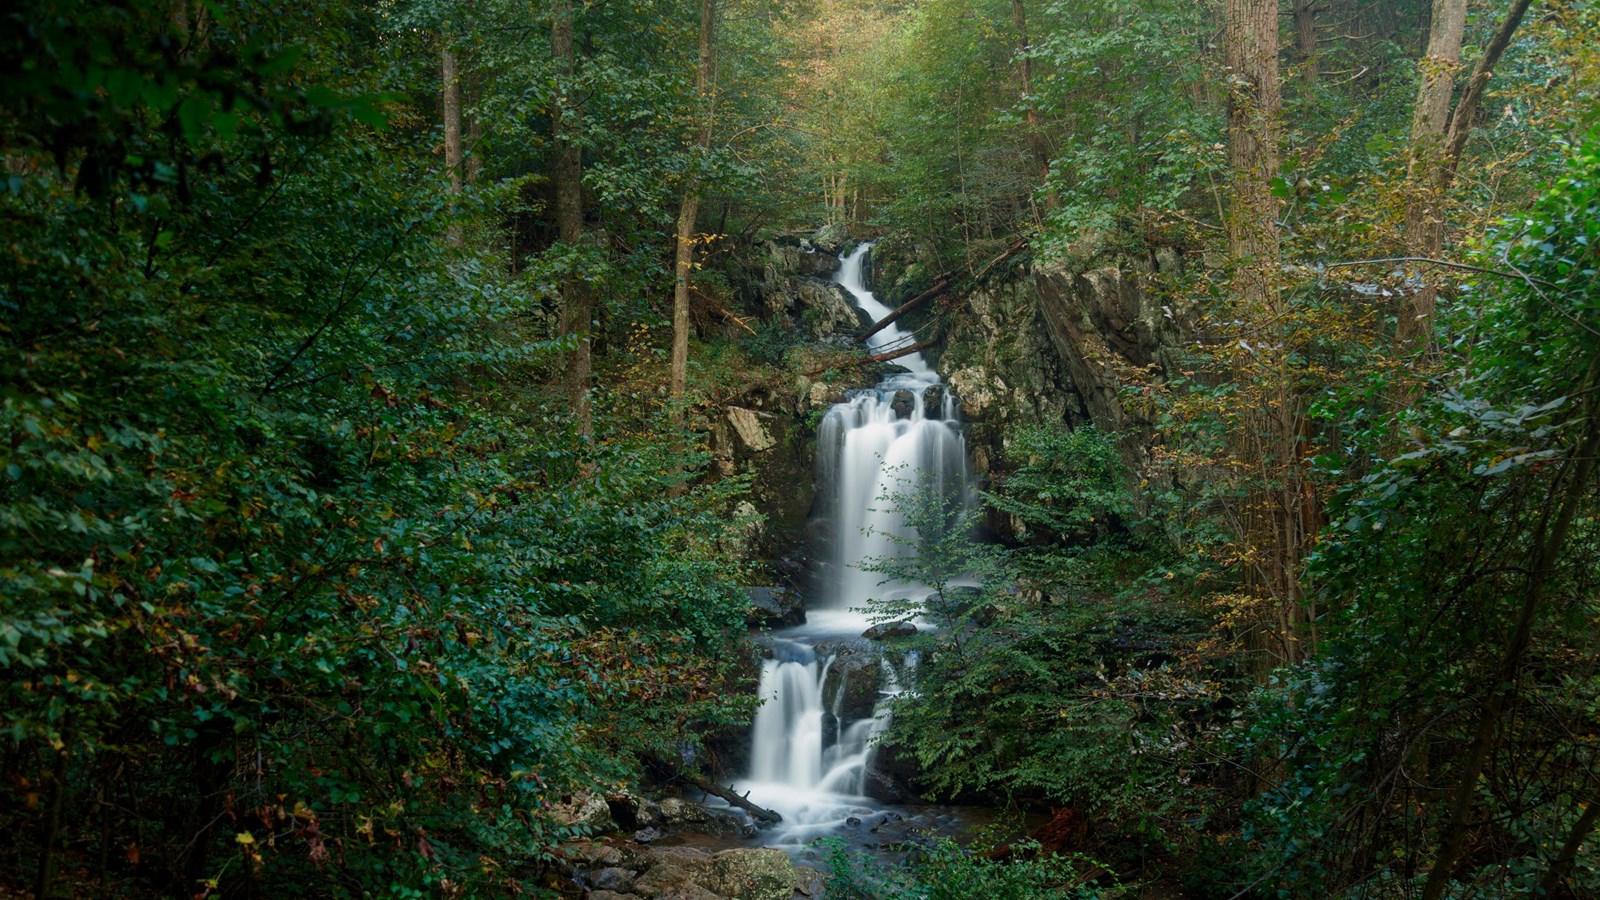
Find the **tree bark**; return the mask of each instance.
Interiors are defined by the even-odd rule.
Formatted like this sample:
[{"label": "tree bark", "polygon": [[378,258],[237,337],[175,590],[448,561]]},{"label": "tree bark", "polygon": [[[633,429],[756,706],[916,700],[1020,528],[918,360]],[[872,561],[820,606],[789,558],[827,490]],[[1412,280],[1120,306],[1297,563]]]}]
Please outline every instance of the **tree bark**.
[{"label": "tree bark", "polygon": [[1316,505],[1307,501],[1310,491],[1304,459],[1301,402],[1289,362],[1289,337],[1280,286],[1280,239],[1277,224],[1279,206],[1271,187],[1280,170],[1282,100],[1278,55],[1280,43],[1277,0],[1225,0],[1225,59],[1231,83],[1228,107],[1228,152],[1232,200],[1227,222],[1230,255],[1234,268],[1232,288],[1243,321],[1254,335],[1241,378],[1260,390],[1260,409],[1248,416],[1238,455],[1254,474],[1241,520],[1241,537],[1248,560],[1247,579],[1253,592],[1272,603],[1267,622],[1276,646],[1267,648],[1280,664],[1293,664],[1308,654],[1300,635],[1307,618],[1300,581],[1312,528],[1307,515]]},{"label": "tree bark", "polygon": [[874,335],[904,315],[923,305],[928,301],[945,293],[951,288],[953,283],[949,275],[939,276],[932,287],[902,304],[883,318],[864,331],[855,336],[855,342],[864,343]]},{"label": "tree bark", "polygon": [[[1419,83],[1411,131],[1407,179],[1409,192],[1405,224],[1408,256],[1437,256],[1443,240],[1444,216],[1441,176],[1445,166],[1445,139],[1456,72],[1459,66],[1468,0],[1434,0],[1428,44],[1419,66]],[[1402,298],[1395,339],[1400,351],[1413,354],[1429,349],[1437,290],[1425,279],[1420,287]]]},{"label": "tree bark", "polygon": [[686,386],[695,225],[700,203],[700,175],[698,168],[709,152],[715,109],[711,86],[714,55],[715,0],[701,0],[696,91],[697,103],[702,107],[700,124],[696,137],[693,158],[680,207],[676,236],[674,296],[670,380],[671,397],[681,397]]},{"label": "tree bark", "polygon": [[[1032,82],[1033,78],[1032,61],[1028,54],[1030,43],[1024,0],[1011,0],[1011,14],[1017,41],[1015,51],[1018,61],[1018,70],[1020,98],[1025,113],[1026,129],[1025,141],[1041,184],[1047,185],[1050,168],[1050,151],[1041,128],[1040,118],[1033,100]],[[1059,207],[1059,199],[1054,191],[1047,188],[1045,194],[1046,209],[1052,211]]]},{"label": "tree bark", "polygon": [[441,51],[442,108],[445,160],[451,195],[452,220],[447,230],[447,238],[453,246],[461,246],[463,239],[461,224],[455,220],[457,200],[463,190],[463,153],[461,99],[461,88],[456,55],[446,42]]},{"label": "tree bark", "polygon": [[1309,86],[1314,86],[1319,79],[1320,69],[1316,15],[1320,8],[1316,6],[1317,0],[1293,0],[1293,20],[1296,60],[1300,67],[1305,83]]},{"label": "tree bark", "polygon": [[[558,237],[561,243],[576,248],[583,238],[582,182],[581,107],[573,102],[574,44],[574,26],[572,0],[552,0],[551,54],[556,76],[556,96],[552,108],[552,138],[556,153],[554,172]],[[592,434],[592,419],[589,395],[592,367],[590,331],[592,317],[588,290],[580,275],[570,273],[563,284],[562,333],[575,341],[569,356],[566,383],[569,407],[579,433],[585,436]]]}]

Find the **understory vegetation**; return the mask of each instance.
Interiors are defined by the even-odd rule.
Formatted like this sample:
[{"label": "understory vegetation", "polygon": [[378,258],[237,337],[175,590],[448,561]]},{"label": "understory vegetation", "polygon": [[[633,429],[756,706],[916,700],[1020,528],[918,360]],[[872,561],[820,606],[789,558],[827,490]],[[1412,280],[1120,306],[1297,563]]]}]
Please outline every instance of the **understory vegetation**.
[{"label": "understory vegetation", "polygon": [[893,869],[831,845],[832,895],[895,898],[1138,896],[1145,887],[1196,897],[1600,897],[1600,607],[1600,8],[1590,0],[921,0],[906,2],[321,0],[278,6],[243,0],[19,0],[0,12],[0,822],[0,893],[38,896],[559,896],[563,844],[592,835],[569,811],[573,798],[713,776],[758,706],[744,586],[775,579],[747,459],[718,451],[731,406],[814,432],[826,403],[894,360],[868,358],[850,316],[781,295],[807,261],[874,238],[874,288],[927,350],[984,392],[967,431],[978,496],[930,493],[911,481],[887,495],[918,527],[904,554],[873,564],[884,578],[933,586],[929,601],[877,603],[881,622],[923,616],[941,626],[883,642],[904,683],[883,740],[922,797],[1051,818],[1029,841],[927,842]]}]

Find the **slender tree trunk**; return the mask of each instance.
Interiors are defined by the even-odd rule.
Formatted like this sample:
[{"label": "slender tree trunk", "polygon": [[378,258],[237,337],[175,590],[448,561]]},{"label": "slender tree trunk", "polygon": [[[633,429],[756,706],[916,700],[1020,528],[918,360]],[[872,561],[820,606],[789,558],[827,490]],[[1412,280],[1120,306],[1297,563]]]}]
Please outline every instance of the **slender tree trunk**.
[{"label": "slender tree trunk", "polygon": [[1555,897],[1558,889],[1565,885],[1571,867],[1582,846],[1586,841],[1600,818],[1600,797],[1591,797],[1582,814],[1572,828],[1557,857],[1552,862],[1548,871],[1540,883],[1539,896],[1546,897]]},{"label": "slender tree trunk", "polygon": [[[1453,113],[1449,107],[1454,85],[1454,73],[1459,66],[1466,0],[1437,0],[1428,51],[1422,63],[1422,78],[1413,125],[1411,157],[1408,175],[1411,191],[1406,213],[1407,255],[1416,258],[1436,258],[1442,253],[1445,231],[1445,199],[1453,183],[1485,90],[1497,66],[1529,8],[1531,0],[1517,0],[1508,11],[1475,68]],[[1432,278],[1423,278],[1419,287],[1403,299],[1396,334],[1397,345],[1404,352],[1415,354],[1430,350],[1438,289]]]},{"label": "slender tree trunk", "polygon": [[460,223],[454,219],[458,211],[455,207],[463,187],[463,142],[462,137],[461,88],[456,55],[446,42],[441,54],[442,96],[442,113],[444,132],[445,161],[452,198],[452,220],[447,231],[448,241],[455,246],[460,246],[464,240]]},{"label": "slender tree trunk", "polygon": [[1308,486],[1303,459],[1300,400],[1288,361],[1289,349],[1280,284],[1280,240],[1276,222],[1279,209],[1271,184],[1279,172],[1282,104],[1278,54],[1280,44],[1277,0],[1225,0],[1226,62],[1231,83],[1228,123],[1232,203],[1228,218],[1229,251],[1234,267],[1233,290],[1242,320],[1253,330],[1245,377],[1259,388],[1262,408],[1250,417],[1241,452],[1259,483],[1248,492],[1242,535],[1250,561],[1249,576],[1253,589],[1274,605],[1269,619],[1277,646],[1270,650],[1281,663],[1292,664],[1306,653],[1299,636],[1305,617],[1300,581],[1302,564],[1311,532],[1306,516]]},{"label": "slender tree trunk", "polygon": [[[574,28],[572,0],[552,0],[551,53],[557,79],[557,96],[552,108],[552,137],[556,152],[554,171],[558,238],[563,243],[576,248],[583,239],[582,187],[581,108],[573,99],[574,47]],[[566,383],[570,409],[581,435],[592,434],[592,419],[589,396],[592,367],[590,330],[592,317],[588,290],[581,275],[568,275],[563,287],[562,332],[574,339],[575,345],[569,356]]]},{"label": "slender tree trunk", "polygon": [[1315,0],[1293,0],[1293,20],[1296,60],[1301,68],[1302,76],[1308,86],[1314,86],[1318,81],[1320,67],[1316,15],[1319,10]]},{"label": "slender tree trunk", "polygon": [[[1435,257],[1444,237],[1444,192],[1439,185],[1445,164],[1445,139],[1456,72],[1459,66],[1468,0],[1434,0],[1428,43],[1419,65],[1419,84],[1411,132],[1407,182],[1409,193],[1405,222],[1408,257]],[[1436,294],[1431,279],[1424,279],[1422,287],[1402,297],[1395,342],[1404,353],[1425,352],[1430,343]]]},{"label": "slender tree trunk", "polygon": [[709,152],[714,118],[714,99],[711,86],[714,55],[715,0],[701,0],[696,92],[698,104],[702,107],[700,125],[696,136],[694,157],[681,202],[677,225],[670,386],[670,396],[679,397],[685,391],[690,321],[690,298],[694,251],[695,226],[700,202],[700,175],[697,169]]},{"label": "slender tree trunk", "polygon": [[[1484,701],[1474,739],[1468,751],[1453,794],[1450,818],[1423,894],[1424,900],[1439,900],[1447,888],[1462,853],[1471,820],[1479,780],[1498,741],[1499,725],[1516,692],[1516,682],[1532,638],[1532,630],[1555,564],[1560,555],[1580,506],[1584,505],[1600,447],[1600,418],[1591,401],[1583,421],[1583,435],[1567,460],[1566,477],[1554,484],[1547,509],[1555,509],[1554,517],[1542,528],[1528,570],[1515,626]],[[1600,378],[1600,363],[1590,365],[1583,393],[1586,397]],[[1560,874],[1553,867],[1551,876]]]},{"label": "slender tree trunk", "polygon": [[[1030,41],[1024,0],[1011,0],[1012,21],[1015,32],[1020,98],[1024,108],[1026,125],[1026,145],[1041,184],[1047,184],[1050,169],[1050,151],[1041,127],[1041,121],[1033,100],[1033,74],[1032,61],[1029,55]],[[1059,199],[1053,190],[1045,190],[1046,209],[1052,211],[1059,207]]]}]

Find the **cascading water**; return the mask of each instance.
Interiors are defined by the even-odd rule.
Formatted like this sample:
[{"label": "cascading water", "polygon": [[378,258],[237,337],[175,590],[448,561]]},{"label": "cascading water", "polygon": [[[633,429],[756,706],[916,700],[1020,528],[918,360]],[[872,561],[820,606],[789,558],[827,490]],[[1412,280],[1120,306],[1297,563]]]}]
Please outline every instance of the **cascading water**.
[{"label": "cascading water", "polygon": [[[888,666],[848,664],[841,658],[849,653],[859,664],[863,633],[872,623],[864,608],[873,599],[921,600],[930,590],[916,583],[891,581],[866,568],[875,560],[908,556],[912,528],[888,497],[909,488],[933,487],[947,497],[965,498],[967,490],[966,454],[953,400],[920,352],[895,360],[904,370],[830,408],[819,427],[817,516],[827,525],[829,566],[816,578],[819,596],[807,605],[807,623],[772,635],[774,657],[764,664],[759,688],[763,703],[753,724],[750,775],[739,784],[753,802],[777,810],[785,817],[775,842],[796,844],[837,831],[852,817],[866,820],[884,809],[864,794],[873,738],[887,723],[886,699],[899,689]],[[864,286],[864,265],[871,246],[863,244],[844,257],[836,281],[875,322],[892,312]],[[868,341],[873,354],[908,347],[916,339],[891,323]],[[876,701],[869,712],[845,702],[862,688],[848,679],[875,678]]]}]

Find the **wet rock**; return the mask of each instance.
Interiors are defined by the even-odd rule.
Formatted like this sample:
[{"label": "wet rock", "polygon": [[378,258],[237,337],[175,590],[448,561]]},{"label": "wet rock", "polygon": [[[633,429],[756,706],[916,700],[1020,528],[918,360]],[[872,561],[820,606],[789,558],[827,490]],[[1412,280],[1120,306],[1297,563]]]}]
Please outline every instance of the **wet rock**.
[{"label": "wet rock", "polygon": [[801,318],[817,336],[852,335],[863,327],[864,314],[851,305],[838,285],[814,279],[800,282],[797,291],[797,298],[801,311]]},{"label": "wet rock", "polygon": [[962,400],[964,408],[972,415],[980,418],[986,415],[1007,390],[1007,386],[997,377],[982,367],[975,366],[961,369],[949,375],[948,380],[953,390]]},{"label": "wet rock", "polygon": [[716,894],[731,900],[790,900],[797,885],[796,873],[788,855],[784,851],[770,848],[726,850],[716,854],[709,872],[703,874],[701,883]]},{"label": "wet rock", "polygon": [[669,826],[678,826],[707,822],[706,810],[697,804],[675,797],[669,797],[661,800],[659,806],[663,822]]},{"label": "wet rock", "polygon": [[898,419],[907,419],[911,418],[916,405],[915,397],[910,390],[897,390],[891,399],[890,406]]},{"label": "wet rock", "polygon": [[649,827],[635,831],[632,837],[634,841],[644,844],[648,844],[658,840],[664,837],[664,833],[659,828],[653,827]]},{"label": "wet rock", "polygon": [[634,885],[633,873],[618,867],[608,867],[595,872],[589,878],[589,882],[596,891],[611,891],[621,894],[631,893]]},{"label": "wet rock", "polygon": [[917,633],[918,629],[916,625],[910,621],[904,621],[880,623],[872,626],[863,632],[863,637],[872,640],[878,640],[909,637]]},{"label": "wet rock", "polygon": [[845,824],[848,826],[853,827],[857,827],[862,824],[862,820],[858,817],[854,816],[846,817]]},{"label": "wet rock", "polygon": [[636,900],[640,895],[629,893],[619,893],[607,890],[597,890],[589,892],[586,896],[588,900]]},{"label": "wet rock", "polygon": [[771,414],[758,412],[754,410],[741,407],[728,407],[727,414],[729,421],[743,446],[754,452],[763,452],[776,446],[776,440],[768,429],[766,421],[774,418]]},{"label": "wet rock", "polygon": [[664,823],[658,806],[653,800],[628,792],[622,792],[608,796],[606,800],[612,819],[617,829],[623,831],[633,831]]},{"label": "wet rock", "polygon": [[924,392],[922,398],[925,418],[935,420],[943,418],[943,402],[947,392],[943,385],[937,384],[927,388]]},{"label": "wet rock", "polygon": [[851,239],[848,228],[844,223],[833,223],[823,226],[810,236],[809,242],[817,248],[836,255],[842,252]]},{"label": "wet rock", "polygon": [[744,588],[749,599],[749,608],[746,614],[746,622],[752,627],[782,628],[803,624],[806,620],[805,608],[802,600],[798,594],[783,587],[775,586],[757,586]]},{"label": "wet rock", "polygon": [[591,833],[598,833],[615,829],[609,806],[604,798],[597,794],[586,792],[582,792],[568,797],[565,802],[555,805],[551,811],[552,817],[557,823],[568,827],[585,828]]},{"label": "wet rock", "polygon": [[912,786],[918,774],[915,759],[891,743],[878,747],[868,758],[863,777],[863,794],[883,802],[899,804],[919,802],[920,798]]},{"label": "wet rock", "polygon": [[796,884],[795,891],[801,896],[818,900],[824,896],[825,892],[826,876],[816,869],[808,866],[795,866]]},{"label": "wet rock", "polygon": [[[822,686],[822,706],[845,722],[869,718],[874,714],[879,694],[882,661],[875,647],[865,640],[827,642],[816,647],[818,659],[833,657]],[[824,716],[825,724],[833,717]]]}]

